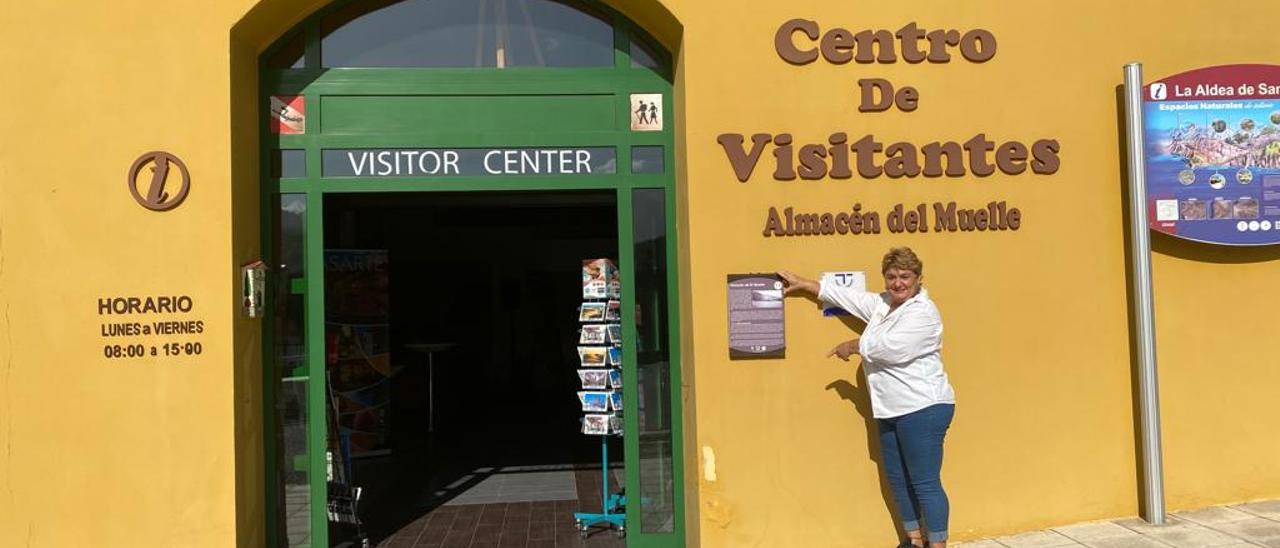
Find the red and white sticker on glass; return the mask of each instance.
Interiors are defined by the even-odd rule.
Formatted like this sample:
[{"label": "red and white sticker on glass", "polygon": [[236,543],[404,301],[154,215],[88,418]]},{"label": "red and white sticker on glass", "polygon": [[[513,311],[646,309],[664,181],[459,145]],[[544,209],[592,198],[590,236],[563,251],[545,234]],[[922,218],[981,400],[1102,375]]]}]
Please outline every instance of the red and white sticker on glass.
[{"label": "red and white sticker on glass", "polygon": [[305,104],[303,96],[271,96],[270,101],[271,118],[269,123],[272,133],[281,134],[305,134]]}]

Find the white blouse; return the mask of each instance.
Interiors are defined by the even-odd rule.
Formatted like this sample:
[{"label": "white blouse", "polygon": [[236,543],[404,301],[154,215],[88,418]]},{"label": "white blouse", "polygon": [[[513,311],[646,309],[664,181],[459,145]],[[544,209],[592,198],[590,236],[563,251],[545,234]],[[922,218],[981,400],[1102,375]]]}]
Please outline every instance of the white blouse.
[{"label": "white blouse", "polygon": [[940,403],[955,403],[955,395],[944,370],[940,355],[943,327],[939,312],[924,288],[891,313],[888,293],[877,294],[821,283],[818,298],[840,307],[866,322],[867,326],[858,342],[870,395],[874,418],[881,419],[897,417]]}]

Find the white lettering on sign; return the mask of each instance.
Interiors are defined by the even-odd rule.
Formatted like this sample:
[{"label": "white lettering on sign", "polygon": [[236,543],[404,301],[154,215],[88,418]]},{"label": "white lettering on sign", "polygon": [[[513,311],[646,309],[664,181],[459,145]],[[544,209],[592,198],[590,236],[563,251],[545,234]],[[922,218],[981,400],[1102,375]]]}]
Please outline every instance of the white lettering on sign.
[{"label": "white lettering on sign", "polygon": [[382,167],[375,174],[384,176],[391,174],[391,164],[386,158],[393,153],[390,151],[382,151],[377,153],[378,164]]},{"label": "white lettering on sign", "polygon": [[369,153],[365,153],[359,154],[360,160],[358,164],[355,159],[357,154],[349,152],[347,154],[353,172],[357,175],[363,175],[365,163],[369,157]]},{"label": "white lettering on sign", "polygon": [[457,175],[468,176],[563,175],[615,174],[616,151],[610,147],[584,147],[580,148],[526,148],[398,149],[324,150],[322,161],[322,171],[326,177],[412,177]]},{"label": "white lettering on sign", "polygon": [[500,153],[500,151],[495,150],[489,152],[485,154],[484,159],[485,170],[490,174],[499,174],[502,172],[494,169],[490,165],[490,158]]},{"label": "white lettering on sign", "polygon": [[588,174],[592,173],[590,164],[591,152],[586,150],[556,149],[521,150],[508,149],[504,150],[490,150],[484,154],[484,169],[491,175],[560,174]]},{"label": "white lettering on sign", "polygon": [[398,151],[354,152],[348,151],[346,155],[354,176],[429,175],[456,175],[461,172],[458,165],[459,153],[453,150],[438,151],[432,150],[402,150]]},{"label": "white lettering on sign", "polygon": [[504,173],[510,174],[515,173],[521,173],[515,166],[518,160],[515,156],[516,151],[507,150],[503,152],[504,160],[503,165]]}]

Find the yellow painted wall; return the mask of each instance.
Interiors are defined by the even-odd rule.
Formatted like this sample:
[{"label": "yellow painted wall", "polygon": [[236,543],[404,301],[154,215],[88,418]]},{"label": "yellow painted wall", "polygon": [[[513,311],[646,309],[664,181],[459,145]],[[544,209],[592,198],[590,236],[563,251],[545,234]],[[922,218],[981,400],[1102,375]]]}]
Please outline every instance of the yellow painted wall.
[{"label": "yellow painted wall", "polygon": [[[787,268],[814,275],[821,270],[876,269],[881,255],[891,245],[911,245],[926,261],[926,282],[946,321],[945,363],[958,393],[958,412],[948,440],[944,476],[952,501],[952,535],[961,540],[1090,519],[1137,514],[1139,494],[1125,271],[1120,139],[1116,91],[1124,62],[1143,61],[1149,80],[1213,63],[1264,62],[1270,38],[1258,33],[1202,33],[1275,14],[1276,5],[1257,1],[1213,8],[1189,3],[1065,4],[1044,2],[859,4],[804,1],[787,3],[757,2],[731,16],[705,2],[681,3],[672,10],[684,26],[683,82],[687,175],[697,440],[689,454],[700,459],[700,538],[704,546],[867,546],[892,544],[893,525],[879,481],[865,394],[854,366],[821,356],[850,331],[837,321],[818,317],[811,302],[788,302],[788,359],[731,363],[725,354],[725,273]],[[1280,441],[1268,435],[1280,408],[1266,393],[1280,375],[1280,362],[1264,349],[1279,332],[1270,320],[1280,295],[1267,281],[1280,275],[1276,250],[1216,250],[1159,238],[1154,262],[1169,507],[1175,509],[1280,495],[1280,473],[1273,464]],[[1056,174],[929,179],[773,182],[767,157],[748,183],[738,184],[715,138],[719,133],[791,132],[798,143],[821,142],[834,131],[877,135],[884,141],[964,140],[981,131],[996,140],[1059,139],[1063,166]],[[980,66],[957,59],[946,65],[788,65],[774,54],[772,36],[780,22],[796,17],[815,19],[825,28],[896,29],[911,20],[926,28],[989,29],[1000,41],[996,58]],[[964,233],[767,239],[760,236],[768,206],[837,212],[858,201],[866,208],[951,200],[977,207],[993,199],[1004,199],[1023,210],[1023,227],[1015,233]],[[917,112],[858,113],[855,81],[876,76],[920,90]],[[1246,304],[1220,316],[1206,287],[1239,292]],[[705,479],[708,455],[714,455],[715,481]]]},{"label": "yellow painted wall", "polygon": [[[705,546],[866,546],[891,544],[893,526],[877,473],[861,379],[851,365],[821,357],[850,331],[801,300],[788,303],[788,356],[786,360],[730,362],[725,347],[725,273],[771,270],[874,269],[887,246],[909,244],[926,260],[926,283],[946,320],[945,360],[958,394],[958,414],[948,441],[944,477],[953,502],[952,533],[961,539],[1136,512],[1138,496],[1116,97],[1123,62],[1142,60],[1149,80],[1203,65],[1270,61],[1266,34],[1235,31],[1243,22],[1275,19],[1280,7],[1260,0],[1213,8],[1199,5],[1022,2],[879,4],[818,0],[729,2],[619,0],[613,3],[679,49],[676,107],[679,128],[686,349],[690,543]],[[263,536],[259,323],[238,316],[236,267],[257,254],[256,54],[323,1],[123,2],[10,2],[0,9],[0,65],[8,71],[0,121],[0,546],[259,545]],[[1266,353],[1280,294],[1266,284],[1280,276],[1280,251],[1220,250],[1157,237],[1154,265],[1169,508],[1280,496],[1279,439],[1269,434],[1280,409],[1268,389],[1280,383],[1280,363]],[[1055,176],[772,182],[766,157],[749,183],[737,183],[715,138],[719,133],[793,133],[799,142],[819,142],[836,130],[894,141],[964,140],[981,131],[998,140],[1059,139],[1063,166]],[[988,63],[790,66],[771,47],[776,25],[795,17],[816,18],[824,28],[895,29],[913,20],[925,28],[988,29],[999,39],[999,53]],[[1018,232],[767,239],[760,235],[768,205],[834,212],[856,201],[871,209],[942,200],[977,205],[1003,198],[1024,212]],[[176,361],[104,359],[95,301],[102,296],[188,293],[206,326],[201,357]],[[166,214],[142,210],[125,191],[125,171],[136,156],[153,148],[175,152],[190,166],[195,186],[185,205]],[[854,81],[876,76],[920,89],[919,111],[858,114]]]},{"label": "yellow painted wall", "polygon": [[[1126,54],[1077,49],[1084,33],[1106,33],[1096,14],[1056,17],[1052,26],[1027,24],[1043,16],[1043,8],[1009,6],[987,11],[938,3],[913,8],[837,9],[819,2],[754,5],[751,17],[724,26],[712,10],[676,12],[685,24],[688,161],[695,333],[702,333],[695,358],[699,457],[715,454],[715,481],[701,480],[701,541],[703,546],[877,546],[894,542],[894,527],[881,486],[863,380],[850,364],[822,357],[834,343],[851,337],[844,324],[819,317],[807,300],[788,303],[788,359],[731,363],[718,339],[726,332],[724,274],[784,267],[813,275],[822,270],[876,270],[880,257],[890,245],[912,245],[926,262],[925,280],[946,321],[946,363],[959,397],[956,421],[949,437],[944,477],[952,499],[952,535],[960,539],[1135,512],[1134,445],[1131,415],[1114,92]],[[735,180],[714,138],[725,132],[792,132],[798,142],[821,142],[833,131],[877,135],[884,141],[964,140],[981,131],[998,140],[1056,138],[1062,142],[1062,169],[1054,176],[929,179],[774,182],[764,170],[743,185]],[[778,59],[771,46],[776,25],[792,17],[812,17],[827,27],[896,29],[912,19],[925,28],[989,29],[999,38],[1000,52],[987,64],[791,66]],[[768,239],[760,237],[768,205],[807,211],[841,211],[855,202],[881,212],[896,203],[951,201],[976,207],[1001,198],[1021,208],[1025,219],[1019,232]],[[854,83],[862,77],[880,77],[919,89],[921,107],[914,113],[858,114]]]},{"label": "yellow painted wall", "polygon": [[[0,10],[0,63],[8,72],[0,115],[0,449],[0,546],[259,546],[264,537],[260,346],[260,320],[245,320],[238,313],[238,266],[257,256],[256,55],[273,39],[308,12],[304,1],[250,12],[253,2],[6,2]],[[102,346],[116,342],[101,336],[97,300],[104,296],[189,295],[196,306],[190,314],[147,315],[139,321],[201,319],[206,333],[196,336],[136,338],[136,342],[200,341],[204,348],[200,357],[176,359],[105,359]],[[126,191],[126,171],[137,156],[157,148],[177,154],[190,169],[193,187],[185,203],[173,211],[155,214],[140,207]]]},{"label": "yellow painted wall", "polygon": [[[1280,497],[1280,467],[1276,456],[1280,451],[1280,443],[1274,434],[1280,415],[1280,400],[1275,397],[1274,388],[1280,385],[1280,358],[1273,354],[1280,328],[1273,318],[1280,307],[1280,294],[1275,285],[1280,276],[1280,250],[1229,250],[1180,245],[1168,237],[1155,240],[1156,257],[1153,278],[1157,290],[1156,309],[1166,471],[1169,507],[1175,510],[1233,501]],[[1250,296],[1240,301],[1242,313],[1232,319],[1217,313],[1218,305],[1205,296],[1208,287],[1221,291],[1245,290]]]}]

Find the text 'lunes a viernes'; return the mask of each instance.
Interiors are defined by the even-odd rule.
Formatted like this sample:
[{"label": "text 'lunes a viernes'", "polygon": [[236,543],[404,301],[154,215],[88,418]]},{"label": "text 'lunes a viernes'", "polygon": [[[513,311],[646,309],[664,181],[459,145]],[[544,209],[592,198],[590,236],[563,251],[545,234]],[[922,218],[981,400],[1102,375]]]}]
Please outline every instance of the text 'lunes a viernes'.
[{"label": "text 'lunes a viernes'", "polygon": [[205,320],[191,317],[195,310],[194,300],[188,295],[157,295],[153,296],[111,296],[98,298],[96,304],[97,314],[105,320],[100,326],[100,335],[105,339],[102,351],[106,359],[125,359],[193,357],[202,354],[203,346],[197,336],[205,333]]}]

